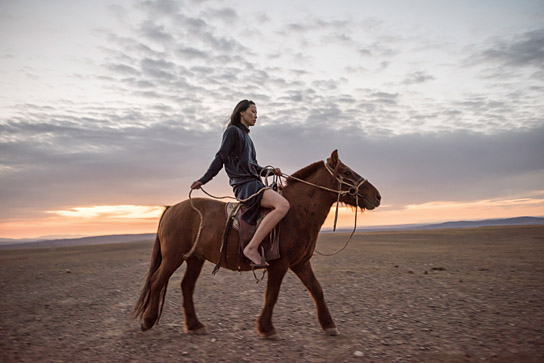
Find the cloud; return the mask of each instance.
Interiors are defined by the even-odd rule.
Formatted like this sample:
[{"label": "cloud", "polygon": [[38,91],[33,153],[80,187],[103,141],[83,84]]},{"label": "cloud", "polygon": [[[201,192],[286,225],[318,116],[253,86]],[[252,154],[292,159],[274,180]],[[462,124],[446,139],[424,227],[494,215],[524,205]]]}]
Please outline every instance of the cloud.
[{"label": "cloud", "polygon": [[465,210],[473,208],[481,208],[483,207],[488,208],[499,207],[504,208],[521,207],[544,206],[544,199],[540,198],[520,198],[510,199],[494,198],[496,199],[470,201],[466,202],[450,202],[435,201],[418,204],[410,204],[405,207],[406,210],[425,210],[429,211],[438,210],[447,210],[458,209]]},{"label": "cloud", "polygon": [[109,206],[105,206],[77,207],[67,210],[62,210],[46,211],[48,213],[71,218],[94,219],[99,218],[104,220],[108,219],[112,220],[121,219],[135,219],[139,220],[144,219],[158,219],[164,210],[164,207],[129,205],[121,205]]},{"label": "cloud", "polygon": [[348,29],[352,25],[350,21],[346,20],[326,20],[322,18],[315,17],[311,16],[305,21],[299,21],[292,23],[286,24],[286,32],[290,32],[305,33],[316,31],[325,31],[330,33],[331,31],[340,33],[338,35],[342,34],[342,32]]},{"label": "cloud", "polygon": [[[510,88],[521,85],[534,84],[543,79],[541,75],[544,71],[544,29],[540,28],[529,32],[515,34],[508,38],[502,37],[477,46],[472,49],[470,54],[463,63],[467,66],[472,67],[479,67],[479,78],[496,82],[500,82],[500,86]],[[526,91],[526,86],[521,92]],[[505,85],[506,82],[510,82],[510,84]]]},{"label": "cloud", "polygon": [[497,41],[492,47],[482,51],[479,55],[480,60],[505,66],[521,67],[532,66],[542,69],[544,66],[544,29],[539,29],[529,32],[517,35],[511,39]]},{"label": "cloud", "polygon": [[370,99],[373,103],[384,104],[393,104],[393,105],[398,103],[399,95],[395,93],[395,94],[384,92],[374,92],[370,94]]},{"label": "cloud", "polygon": [[397,54],[397,51],[378,42],[375,42],[364,46],[358,49],[359,54],[364,57],[373,57],[390,58]]},{"label": "cloud", "polygon": [[158,25],[150,21],[146,21],[141,25],[140,32],[143,37],[157,42],[164,43],[168,44],[174,42],[174,38],[171,33],[166,30],[164,26]]},{"label": "cloud", "polygon": [[[118,46],[110,49],[110,61],[103,65],[111,77],[111,88],[117,92],[136,96],[155,103],[161,100],[175,109],[181,101],[192,108],[204,101],[218,103],[211,112],[231,107],[232,99],[251,98],[261,102],[280,101],[271,108],[269,114],[288,116],[297,124],[319,119],[330,123],[330,118],[339,117],[338,124],[368,128],[379,134],[406,132],[412,128],[452,130],[468,126],[482,131],[485,127],[501,128],[513,119],[506,112],[497,117],[499,99],[471,103],[464,99],[456,100],[449,104],[434,102],[433,97],[425,99],[425,108],[413,104],[414,98],[405,93],[400,93],[389,87],[350,90],[351,74],[344,78],[312,72],[321,60],[310,52],[301,53],[300,57],[291,51],[279,55],[273,65],[263,66],[261,58],[252,51],[249,43],[241,44],[238,36],[240,29],[233,24],[232,32],[225,32],[223,28],[214,26],[212,18],[198,17],[215,8],[189,11],[185,8],[171,9],[172,3],[146,4],[158,8],[144,13],[142,23],[134,27],[132,36],[108,35]],[[285,25],[305,40],[309,31],[319,32],[313,37],[341,36],[345,30],[355,24],[350,21],[335,21],[310,17],[303,21]],[[350,44],[343,42],[343,47],[354,54],[360,49],[366,49],[371,56],[370,69],[381,69],[384,73],[390,65],[387,59],[396,54],[390,45],[399,41],[399,37],[381,35],[386,41],[369,42],[366,47],[355,44],[355,40]],[[431,81],[435,77],[421,70],[408,74],[402,83],[410,85]],[[295,57],[298,64],[308,64],[308,68],[295,70],[275,65],[287,61],[292,64]],[[162,32],[173,36],[175,46],[164,48],[160,45],[165,42]],[[163,13],[164,7],[170,12],[164,15],[169,21],[154,18],[155,11]],[[230,11],[218,7],[216,15],[235,16]],[[142,38],[137,35],[145,27],[153,36]],[[470,123],[462,123],[457,120],[468,115]],[[450,110],[458,108],[457,119]],[[346,65],[339,66],[341,70],[354,68]],[[210,115],[204,124],[212,124]],[[513,114],[517,109],[506,110]],[[307,107],[300,102],[315,106]],[[366,68],[357,67],[367,73]],[[279,110],[274,108],[281,103]]]},{"label": "cloud", "polygon": [[213,9],[214,8],[207,9],[203,11],[203,16],[205,17],[209,17],[218,19],[226,23],[232,23],[238,20],[240,18],[239,17],[237,13],[233,8],[229,7],[223,7],[225,8]]},{"label": "cloud", "polygon": [[171,81],[176,79],[175,69],[177,68],[175,64],[164,60],[158,60],[146,58],[141,61],[141,68],[143,74],[152,78],[157,79],[163,81]]},{"label": "cloud", "polygon": [[[20,214],[47,209],[56,209],[61,206],[85,205],[99,203],[108,204],[112,203],[125,204],[121,201],[140,195],[148,188],[158,190],[163,188],[161,181],[177,179],[180,175],[184,158],[192,154],[202,132],[188,131],[182,120],[170,123],[164,120],[157,124],[144,124],[154,114],[148,110],[147,114],[127,114],[122,116],[105,114],[94,120],[71,117],[67,115],[53,115],[54,120],[23,120],[8,122],[2,126],[2,134],[10,135],[8,140],[4,140],[0,143],[2,172],[2,198],[5,208],[1,213],[14,217]],[[143,197],[144,204],[155,198]],[[195,166],[187,165],[184,170],[191,170]]]},{"label": "cloud", "polygon": [[105,66],[110,70],[117,74],[125,75],[129,75],[136,76],[140,75],[140,71],[137,69],[128,65],[124,64],[106,64]]},{"label": "cloud", "polygon": [[234,89],[255,93],[260,85],[266,82],[274,82],[265,70],[257,68],[249,58],[252,53],[233,36],[214,26],[210,21],[221,17],[225,19],[237,16],[234,10],[227,8],[214,9],[206,8],[202,14],[213,14],[205,19],[188,12],[187,8],[174,6],[173,2],[165,1],[142,3],[142,20],[121,36],[110,30],[102,29],[101,34],[106,37],[111,45],[107,48],[108,58],[103,65],[106,75],[100,75],[102,80],[112,79],[109,86],[115,93],[132,95],[153,102],[160,100],[171,103],[172,107],[183,102],[195,105],[201,103],[205,99],[222,99]]},{"label": "cloud", "polygon": [[201,50],[195,48],[189,47],[181,47],[177,49],[176,48],[176,53],[182,57],[182,58],[189,59],[199,59],[208,60],[209,58],[208,54],[205,52]]},{"label": "cloud", "polygon": [[181,7],[182,2],[174,0],[157,0],[153,1],[141,1],[139,4],[140,7],[150,14],[151,17],[163,16],[168,17],[178,13]]},{"label": "cloud", "polygon": [[112,4],[107,6],[108,11],[112,14],[118,19],[123,20],[127,18],[128,16],[128,11],[123,7],[117,4]]},{"label": "cloud", "polygon": [[[169,103],[156,103],[151,107],[119,109],[101,106],[89,107],[84,116],[30,104],[21,106],[19,117],[1,124],[0,169],[2,180],[2,215],[14,216],[47,210],[60,210],[77,206],[107,204],[162,205],[184,199],[188,184],[203,174],[219,146],[223,122],[231,109],[225,109],[222,117],[215,117],[204,130],[198,120],[206,106],[174,108]],[[544,149],[541,141],[544,137],[544,127],[514,130],[487,134],[463,131],[416,134],[379,134],[350,122],[341,122],[349,113],[350,107],[339,107],[339,100],[293,109],[290,104],[305,98],[320,99],[319,93],[309,91],[296,93],[274,107],[275,112],[262,114],[251,134],[256,145],[260,163],[276,165],[289,174],[317,160],[325,159],[333,149],[339,148],[341,159],[376,185],[384,196],[384,203],[396,206],[429,202],[435,200],[466,201],[515,194],[522,190],[542,190]],[[397,102],[398,95],[386,93],[369,93],[375,106],[380,99],[387,105]],[[225,177],[222,173],[210,186],[222,193],[229,192]],[[308,116],[305,123],[290,123],[292,114]],[[353,104],[353,99],[341,95],[347,105]],[[269,107],[264,101],[261,109]]]},{"label": "cloud", "polygon": [[402,83],[407,85],[423,83],[431,80],[435,79],[435,77],[426,73],[427,72],[421,71],[417,71],[419,72],[415,72],[408,74]]}]

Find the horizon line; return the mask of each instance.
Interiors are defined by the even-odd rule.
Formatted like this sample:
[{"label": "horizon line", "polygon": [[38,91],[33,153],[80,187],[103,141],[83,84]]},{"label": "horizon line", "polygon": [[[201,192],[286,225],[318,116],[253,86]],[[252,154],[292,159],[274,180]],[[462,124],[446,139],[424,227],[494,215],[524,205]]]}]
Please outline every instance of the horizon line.
[{"label": "horizon line", "polygon": [[[457,220],[453,220],[442,222],[414,223],[402,224],[381,225],[367,226],[359,226],[354,230],[358,232],[370,231],[369,232],[389,230],[393,229],[398,230],[427,227],[437,226],[454,223],[470,223],[513,220],[527,218],[543,219],[544,223],[544,215],[532,216],[524,215],[524,216],[501,218],[497,218]],[[6,245],[12,242],[17,243],[29,243],[34,242],[63,240],[92,238],[122,236],[136,236],[150,234],[156,234],[156,231],[149,231],[151,232],[133,233],[101,234],[97,235],[75,235],[43,236],[32,238],[6,238],[0,237],[0,244]],[[321,227],[320,233],[324,232],[327,233],[336,232],[343,233],[352,231],[354,229],[350,227],[344,227],[338,228],[334,232],[332,227]],[[508,224],[502,225],[507,226]]]}]

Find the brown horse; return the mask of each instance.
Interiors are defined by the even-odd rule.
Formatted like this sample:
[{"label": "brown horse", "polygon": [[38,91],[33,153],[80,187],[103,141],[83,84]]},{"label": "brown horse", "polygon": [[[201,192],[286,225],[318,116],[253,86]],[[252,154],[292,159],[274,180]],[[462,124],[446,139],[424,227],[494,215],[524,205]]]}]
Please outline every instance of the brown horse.
[{"label": "brown horse", "polygon": [[[270,262],[264,306],[258,320],[258,331],[264,337],[274,339],[277,335],[271,319],[273,308],[276,302],[284,275],[290,269],[295,273],[309,291],[315,302],[319,322],[327,335],[337,335],[338,331],[325,302],[322,288],[314,275],[310,261],[313,254],[320,229],[339,194],[332,191],[341,188],[340,201],[351,206],[371,210],[380,205],[381,196],[376,188],[339,160],[336,149],[327,160],[326,164],[322,161],[316,162],[298,171],[287,179],[287,184],[283,189],[283,195],[289,202],[291,207],[288,213],[280,223],[280,248],[281,258]],[[193,294],[195,286],[205,260],[217,263],[220,258],[221,239],[226,220],[224,209],[226,203],[206,198],[194,198],[193,203],[203,214],[203,227],[199,241],[192,255],[185,260],[184,255],[191,249],[199,229],[200,219],[198,214],[187,200],[166,209],[161,217],[151,258],[151,263],[142,292],[134,310],[134,317],[140,317],[142,330],[150,329],[160,318],[164,303],[168,280],[178,267],[186,260],[187,265],[185,274],[181,284],[186,330],[191,333],[206,334],[206,327],[198,320],[193,303]],[[238,234],[230,233],[226,257],[221,262],[222,267],[234,270],[238,268]],[[241,270],[250,271],[249,261],[241,261]],[[319,188],[294,179],[300,179],[325,188]]]}]

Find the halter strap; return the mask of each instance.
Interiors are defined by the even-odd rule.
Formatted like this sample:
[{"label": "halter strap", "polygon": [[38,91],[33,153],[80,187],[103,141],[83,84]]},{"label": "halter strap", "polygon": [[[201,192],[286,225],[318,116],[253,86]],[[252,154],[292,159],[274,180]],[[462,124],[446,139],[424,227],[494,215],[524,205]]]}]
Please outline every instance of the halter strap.
[{"label": "halter strap", "polygon": [[[325,163],[324,161],[326,170],[340,183],[343,183],[353,188],[356,188],[356,192],[358,195],[358,190],[360,186],[364,184],[367,180],[366,178],[362,178],[357,181],[353,181],[352,179],[347,179],[350,183],[346,182],[343,177],[336,175],[338,174],[335,175],[334,171],[330,168],[326,161]],[[348,193],[351,195],[355,195],[356,194]]]}]

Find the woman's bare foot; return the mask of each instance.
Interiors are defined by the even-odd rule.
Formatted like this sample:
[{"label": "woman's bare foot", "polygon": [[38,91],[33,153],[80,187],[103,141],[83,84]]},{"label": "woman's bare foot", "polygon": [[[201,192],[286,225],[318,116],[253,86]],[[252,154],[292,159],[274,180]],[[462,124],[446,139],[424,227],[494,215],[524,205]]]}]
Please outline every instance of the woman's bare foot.
[{"label": "woman's bare foot", "polygon": [[269,265],[259,253],[257,249],[255,249],[249,248],[249,245],[244,249],[243,254],[255,265],[262,265],[267,266]]}]

